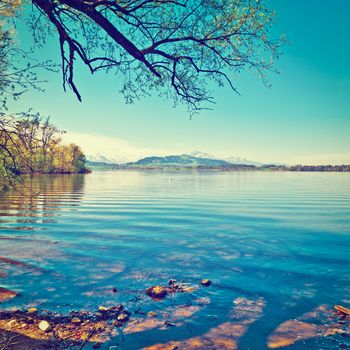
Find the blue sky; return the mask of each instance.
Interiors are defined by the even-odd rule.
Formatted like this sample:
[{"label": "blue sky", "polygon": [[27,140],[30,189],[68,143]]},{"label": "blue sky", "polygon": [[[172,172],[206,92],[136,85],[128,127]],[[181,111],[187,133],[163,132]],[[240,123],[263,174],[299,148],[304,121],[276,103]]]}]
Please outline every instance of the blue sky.
[{"label": "blue sky", "polygon": [[[79,67],[76,76],[83,99],[81,104],[70,91],[63,92],[60,73],[43,73],[44,77],[49,80],[44,93],[30,91],[10,107],[13,112],[30,108],[50,116],[53,123],[68,132],[64,139],[80,144],[88,155],[102,153],[109,157],[133,159],[153,154],[171,154],[203,151],[219,156],[240,156],[254,161],[313,164],[330,163],[350,163],[350,41],[348,35],[350,31],[350,1],[346,0],[292,0],[268,0],[269,7],[274,8],[277,14],[276,32],[285,32],[292,44],[283,48],[284,53],[277,65],[281,75],[270,74],[271,89],[265,87],[257,77],[245,72],[235,82],[241,96],[234,93],[227,87],[214,90],[216,102],[212,111],[203,111],[191,120],[184,107],[172,108],[172,102],[156,97],[146,98],[133,105],[126,105],[123,96],[119,94],[115,76],[102,74],[90,76],[84,67]],[[36,54],[58,59],[57,39],[51,38],[44,49]],[[30,40],[24,28],[19,25],[18,44],[25,47]]]}]

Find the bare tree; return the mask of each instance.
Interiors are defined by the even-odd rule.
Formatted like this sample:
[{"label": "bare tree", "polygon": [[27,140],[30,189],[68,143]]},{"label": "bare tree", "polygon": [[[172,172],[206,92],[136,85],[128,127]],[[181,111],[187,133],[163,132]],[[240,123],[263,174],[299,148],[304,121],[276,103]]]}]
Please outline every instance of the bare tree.
[{"label": "bare tree", "polygon": [[62,62],[63,81],[70,86],[80,101],[81,96],[75,82],[74,69],[76,59],[80,59],[92,72],[115,69],[122,89],[128,103],[156,89],[160,95],[174,98],[175,102],[185,102],[192,110],[196,110],[206,101],[213,101],[212,94],[208,87],[207,80],[212,79],[220,86],[226,83],[235,91],[234,79],[236,74],[245,69],[253,70],[265,81],[265,72],[273,69],[273,61],[280,56],[279,49],[283,39],[271,40],[269,32],[274,20],[274,13],[266,8],[263,0],[65,0],[32,0],[33,5],[41,12],[31,20],[33,32],[38,42],[45,37],[48,26],[58,33]]}]

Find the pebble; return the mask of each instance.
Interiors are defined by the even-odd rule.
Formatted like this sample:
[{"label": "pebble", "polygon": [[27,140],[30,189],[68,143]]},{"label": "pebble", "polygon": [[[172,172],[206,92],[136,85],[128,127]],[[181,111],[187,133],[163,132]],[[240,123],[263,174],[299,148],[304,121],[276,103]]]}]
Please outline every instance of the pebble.
[{"label": "pebble", "polygon": [[33,314],[37,313],[38,311],[38,309],[34,307],[31,307],[27,309],[27,312]]},{"label": "pebble", "polygon": [[117,320],[121,322],[125,322],[129,319],[129,315],[125,313],[120,313],[122,314],[118,315]]},{"label": "pebble", "polygon": [[12,319],[14,320],[11,320],[7,323],[9,327],[13,327],[16,323],[16,320]]},{"label": "pebble", "polygon": [[208,279],[202,279],[201,281],[201,285],[206,286],[210,286],[212,282]]},{"label": "pebble", "polygon": [[71,319],[71,323],[78,325],[79,324],[82,322],[78,317],[74,317]]},{"label": "pebble", "polygon": [[150,317],[156,317],[157,315],[157,313],[153,311],[150,311],[146,314]]},{"label": "pebble", "polygon": [[99,312],[103,312],[101,313],[106,312],[108,311],[108,308],[103,306],[99,306],[98,308]]},{"label": "pebble", "polygon": [[40,321],[39,326],[38,324],[39,329],[45,332],[47,332],[51,330],[51,326],[48,321],[42,320],[44,321]]}]

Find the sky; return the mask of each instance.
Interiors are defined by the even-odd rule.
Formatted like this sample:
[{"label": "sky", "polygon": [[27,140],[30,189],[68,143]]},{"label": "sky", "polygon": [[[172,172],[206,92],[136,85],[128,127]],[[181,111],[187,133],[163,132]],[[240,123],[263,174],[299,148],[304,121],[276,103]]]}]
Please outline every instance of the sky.
[{"label": "sky", "polygon": [[[197,151],[206,152],[218,157],[237,156],[264,163],[311,164],[350,164],[350,36],[350,0],[267,0],[268,6],[276,10],[277,22],[273,32],[285,32],[291,44],[283,47],[284,53],[276,65],[281,74],[269,74],[270,88],[265,87],[259,79],[248,72],[241,75],[234,81],[240,95],[234,93],[229,87],[214,89],[215,104],[210,111],[202,111],[191,119],[184,106],[174,108],[171,101],[154,96],[143,99],[132,105],[126,105],[123,96],[118,93],[117,76],[101,73],[91,76],[84,67],[79,66],[75,74],[83,100],[81,104],[71,91],[63,92],[61,74],[42,72],[43,77],[50,82],[44,85],[45,92],[28,91],[21,99],[10,105],[10,112],[24,111],[30,107],[44,115],[50,116],[52,123],[66,131],[64,141],[77,143],[88,156],[103,155],[110,158],[132,161],[150,155],[182,154]],[[58,38],[51,38],[43,49],[36,52],[37,57],[50,57],[58,62]],[[19,47],[27,47],[32,40],[24,26],[18,25],[18,43]]]}]

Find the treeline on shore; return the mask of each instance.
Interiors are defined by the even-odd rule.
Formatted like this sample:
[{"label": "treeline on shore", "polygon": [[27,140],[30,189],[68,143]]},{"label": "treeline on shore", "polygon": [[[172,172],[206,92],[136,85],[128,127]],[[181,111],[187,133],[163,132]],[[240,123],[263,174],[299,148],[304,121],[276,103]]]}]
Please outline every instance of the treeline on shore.
[{"label": "treeline on shore", "polygon": [[37,115],[27,115],[19,116],[7,115],[1,115],[0,122],[0,189],[5,189],[14,185],[18,179],[23,174],[52,174],[75,173],[85,173],[90,171],[86,166],[86,158],[79,146],[72,144],[66,145],[62,144],[60,136],[63,132],[59,130],[47,120]]},{"label": "treeline on shore", "polygon": [[304,172],[350,172],[350,165],[297,165],[293,166],[277,165],[264,165],[260,166],[243,164],[231,164],[223,166],[211,165],[170,165],[161,164],[155,165],[139,165],[134,163],[124,164],[116,164],[101,162],[87,161],[87,165],[93,169],[106,170],[178,170],[183,170],[187,169],[200,170],[235,171],[281,171]]},{"label": "treeline on shore", "polygon": [[285,171],[306,172],[350,172],[350,165],[296,165],[292,166],[276,165],[267,165],[263,166],[257,168],[263,170],[270,170]]}]

